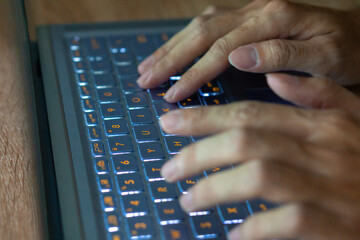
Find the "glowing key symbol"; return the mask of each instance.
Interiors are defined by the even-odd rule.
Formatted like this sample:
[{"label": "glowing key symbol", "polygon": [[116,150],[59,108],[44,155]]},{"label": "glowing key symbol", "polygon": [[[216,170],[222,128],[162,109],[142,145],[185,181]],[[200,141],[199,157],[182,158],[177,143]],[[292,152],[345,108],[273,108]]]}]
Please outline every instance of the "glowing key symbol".
[{"label": "glowing key symbol", "polygon": [[139,201],[137,200],[132,200],[134,201],[130,201],[130,204],[134,206],[138,206],[139,205]]},{"label": "glowing key symbol", "polygon": [[260,204],[259,207],[264,211],[268,210],[267,209],[266,205],[264,204]]},{"label": "glowing key symbol", "polygon": [[147,153],[151,153],[156,151],[155,150],[149,149],[147,149]]},{"label": "glowing key symbol", "polygon": [[211,222],[201,222],[200,225],[200,227],[204,229],[205,228],[211,228],[212,226]]},{"label": "glowing key symbol", "polygon": [[181,235],[180,231],[176,230],[171,229],[173,230],[170,231],[171,237],[173,240],[181,239]]},{"label": "glowing key symbol", "polygon": [[146,136],[149,135],[150,135],[150,131],[141,131],[142,135]]}]

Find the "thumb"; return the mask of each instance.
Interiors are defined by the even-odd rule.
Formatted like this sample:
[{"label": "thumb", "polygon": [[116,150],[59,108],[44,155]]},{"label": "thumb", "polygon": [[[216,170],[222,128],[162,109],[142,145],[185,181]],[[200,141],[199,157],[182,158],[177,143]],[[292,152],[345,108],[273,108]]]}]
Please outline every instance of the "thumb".
[{"label": "thumb", "polygon": [[271,89],[282,98],[297,105],[310,108],[323,109],[340,108],[358,114],[360,113],[360,98],[346,89],[329,79],[321,78],[312,78],[300,77],[277,73],[275,74],[267,74],[267,81]]}]

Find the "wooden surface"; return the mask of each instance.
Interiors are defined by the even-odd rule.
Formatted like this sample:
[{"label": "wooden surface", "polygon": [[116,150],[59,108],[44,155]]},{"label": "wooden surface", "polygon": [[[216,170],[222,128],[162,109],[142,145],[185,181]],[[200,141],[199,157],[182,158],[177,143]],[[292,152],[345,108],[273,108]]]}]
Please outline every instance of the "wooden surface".
[{"label": "wooden surface", "polygon": [[[42,207],[40,194],[41,190],[40,180],[38,176],[39,164],[35,147],[36,143],[35,132],[33,128],[34,119],[31,112],[31,105],[30,88],[27,79],[20,70],[20,66],[22,57],[14,46],[14,38],[10,31],[12,26],[7,23],[9,11],[1,6],[5,0],[0,0],[0,121],[0,239],[4,240],[11,239],[44,239],[44,232],[45,220],[42,214]],[[27,8],[30,22],[32,36],[34,40],[34,25],[41,24],[75,22],[113,21],[122,20],[168,18],[190,17],[200,13],[207,5],[214,4],[229,6],[242,6],[250,0],[125,0],[64,0],[60,1],[38,0],[28,0]],[[340,4],[343,8],[347,8],[360,0],[318,0],[313,2],[335,6]]]}]

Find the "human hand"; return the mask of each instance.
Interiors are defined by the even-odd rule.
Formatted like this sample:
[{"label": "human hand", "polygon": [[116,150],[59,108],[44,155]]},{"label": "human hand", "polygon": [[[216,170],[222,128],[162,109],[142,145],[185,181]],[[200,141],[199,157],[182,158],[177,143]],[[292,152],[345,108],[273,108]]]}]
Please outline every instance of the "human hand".
[{"label": "human hand", "polygon": [[197,174],[205,170],[235,164],[233,169],[214,174],[201,180],[180,198],[180,204],[187,211],[205,209],[217,204],[242,201],[255,198],[263,198],[267,200],[284,204],[279,208],[256,214],[234,229],[230,234],[230,239],[255,239],[292,238],[328,240],[347,240],[360,239],[360,149],[360,99],[345,89],[330,80],[314,78],[299,78],[281,74],[271,74],[268,78],[268,84],[280,96],[301,106],[312,108],[307,109],[256,102],[240,102],[222,106],[208,107],[193,109],[177,110],[162,116],[161,124],[165,132],[186,135],[214,135],[182,149],[181,153],[167,162],[161,172],[168,182],[173,182]]},{"label": "human hand", "polygon": [[314,76],[328,77],[341,84],[348,85],[358,83],[360,72],[360,30],[359,11],[345,11],[292,3],[282,0],[257,0],[244,7],[233,11],[212,11],[216,14],[208,14],[197,17],[183,30],[176,35],[172,39],[139,65],[138,69],[141,75],[137,83],[144,88],[153,88],[168,80],[170,76],[175,75],[201,55],[206,53],[195,65],[182,75],[182,79],[168,90],[165,99],[170,102],[175,102],[189,96],[204,84],[214,78],[229,66],[229,62],[241,70],[260,73],[284,70],[295,70],[309,73]]}]

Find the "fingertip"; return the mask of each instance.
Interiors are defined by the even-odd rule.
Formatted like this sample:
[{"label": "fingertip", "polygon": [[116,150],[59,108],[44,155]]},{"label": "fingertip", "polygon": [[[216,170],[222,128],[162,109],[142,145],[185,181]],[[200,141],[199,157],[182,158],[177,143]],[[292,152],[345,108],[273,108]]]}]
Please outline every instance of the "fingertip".
[{"label": "fingertip", "polygon": [[300,82],[300,78],[299,77],[286,74],[276,73],[272,73],[270,74],[266,74],[266,79],[269,86],[274,92],[281,96],[288,93],[288,91],[291,91],[291,88],[294,87],[298,86]]},{"label": "fingertip", "polygon": [[228,239],[231,240],[242,240],[243,238],[242,239],[242,234],[240,228],[240,226],[238,226],[236,227],[230,231],[230,233],[228,235]]}]

